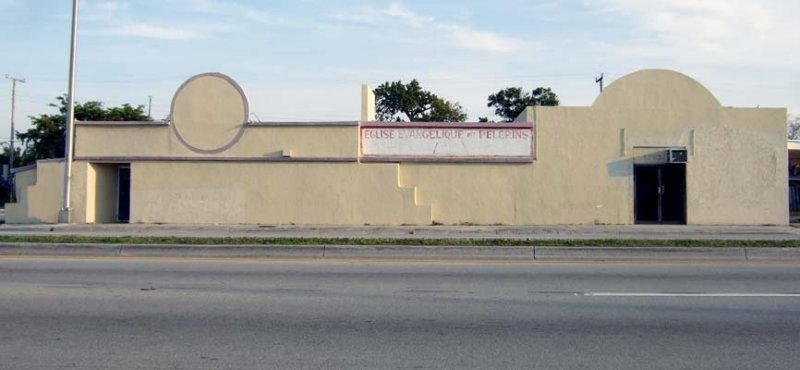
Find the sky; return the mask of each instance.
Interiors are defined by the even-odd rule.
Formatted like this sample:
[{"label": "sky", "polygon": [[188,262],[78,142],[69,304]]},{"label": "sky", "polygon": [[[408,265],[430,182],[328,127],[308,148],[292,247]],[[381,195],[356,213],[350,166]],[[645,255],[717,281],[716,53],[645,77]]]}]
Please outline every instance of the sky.
[{"label": "sky", "polygon": [[[360,87],[363,82],[374,87],[386,81],[418,79],[424,88],[463,106],[472,122],[483,116],[494,117],[486,96],[508,86],[553,88],[565,106],[590,106],[600,92],[594,78],[605,72],[606,85],[631,72],[648,68],[666,68],[682,72],[705,84],[724,106],[788,108],[790,115],[800,115],[800,2],[795,0],[504,0],[482,1],[460,0],[334,0],[226,0],[81,0],[80,4],[76,101],[98,100],[111,107],[126,103],[147,106],[151,96],[153,118],[167,118],[173,93],[188,77],[205,72],[223,72],[238,82],[248,94],[254,121],[359,120],[360,110]],[[71,12],[71,0],[0,0],[0,127],[0,142],[10,137],[11,83],[4,74],[27,79],[17,86],[16,130],[23,131],[30,126],[29,116],[56,112],[48,105],[67,90]]]}]

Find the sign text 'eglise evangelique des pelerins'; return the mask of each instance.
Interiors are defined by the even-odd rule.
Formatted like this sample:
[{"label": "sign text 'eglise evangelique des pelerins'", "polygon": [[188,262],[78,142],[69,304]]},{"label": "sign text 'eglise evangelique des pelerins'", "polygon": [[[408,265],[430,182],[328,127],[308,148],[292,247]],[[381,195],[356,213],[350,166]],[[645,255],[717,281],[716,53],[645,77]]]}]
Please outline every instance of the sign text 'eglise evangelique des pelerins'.
[{"label": "sign text 'eglise evangelique des pelerins'", "polygon": [[534,130],[530,124],[517,124],[513,123],[495,124],[408,123],[370,123],[360,125],[361,157],[367,159],[391,159],[396,158],[426,160],[431,161],[453,159],[473,160],[479,162],[483,160],[495,160],[528,161],[533,160],[534,146]]}]

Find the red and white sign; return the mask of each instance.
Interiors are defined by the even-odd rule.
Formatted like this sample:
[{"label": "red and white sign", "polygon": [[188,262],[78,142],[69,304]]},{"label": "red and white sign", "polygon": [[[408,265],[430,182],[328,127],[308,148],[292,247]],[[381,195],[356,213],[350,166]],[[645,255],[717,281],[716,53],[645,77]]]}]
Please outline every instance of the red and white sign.
[{"label": "red and white sign", "polygon": [[400,125],[389,123],[361,125],[361,154],[365,157],[415,157],[432,159],[441,158],[514,158],[531,159],[533,155],[534,136],[532,127],[518,124],[478,125],[433,124],[415,125],[410,124]]}]

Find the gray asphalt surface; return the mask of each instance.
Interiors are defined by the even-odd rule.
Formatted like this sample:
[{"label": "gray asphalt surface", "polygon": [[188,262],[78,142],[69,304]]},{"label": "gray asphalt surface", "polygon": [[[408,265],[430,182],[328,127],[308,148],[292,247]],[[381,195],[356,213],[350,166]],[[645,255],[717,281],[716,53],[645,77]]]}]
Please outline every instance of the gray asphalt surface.
[{"label": "gray asphalt surface", "polygon": [[[797,369],[800,365],[800,294],[800,266],[793,264],[702,264],[680,265],[644,264],[547,264],[303,262],[136,259],[88,259],[0,258],[0,369],[419,369],[503,369]],[[677,296],[673,294],[782,293],[790,296]],[[662,293],[668,296],[595,296],[599,293]]]}]

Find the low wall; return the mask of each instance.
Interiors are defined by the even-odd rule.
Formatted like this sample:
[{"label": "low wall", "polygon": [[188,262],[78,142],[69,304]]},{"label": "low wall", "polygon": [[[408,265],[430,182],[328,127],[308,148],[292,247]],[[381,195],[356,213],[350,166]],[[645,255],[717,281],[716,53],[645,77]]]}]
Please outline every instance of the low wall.
[{"label": "low wall", "polygon": [[57,223],[61,204],[62,204],[64,164],[63,160],[39,160],[35,167],[15,173],[16,189],[16,203],[6,203],[5,209],[6,213],[6,223],[12,224],[25,223]]}]

